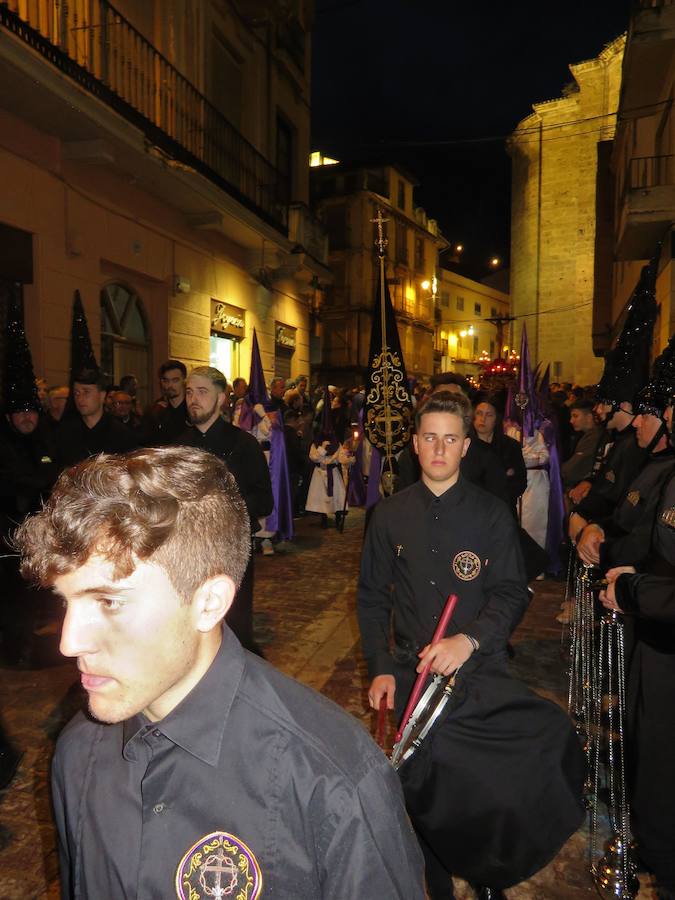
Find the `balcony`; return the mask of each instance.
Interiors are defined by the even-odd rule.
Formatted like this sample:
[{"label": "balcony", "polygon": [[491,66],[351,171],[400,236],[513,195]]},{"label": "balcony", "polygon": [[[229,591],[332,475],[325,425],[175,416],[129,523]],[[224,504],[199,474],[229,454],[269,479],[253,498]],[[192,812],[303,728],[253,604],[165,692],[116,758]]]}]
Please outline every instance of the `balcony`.
[{"label": "balcony", "polygon": [[675,47],[675,3],[671,0],[634,0],[633,8],[623,64],[621,107],[620,113],[623,118],[637,117],[651,113],[643,108],[662,99],[661,94],[664,88],[664,73],[668,71]]},{"label": "balcony", "polygon": [[[83,90],[91,99],[104,104],[138,131],[169,168],[198,173],[282,234],[286,234],[289,185],[281,173],[236,130],[226,118],[106,0],[75,0],[69,4],[43,1],[8,0],[0,3],[0,26],[27,48],[20,60],[15,45],[3,40],[1,77],[7,85],[9,76],[23,98],[3,96],[2,105],[26,119],[31,117],[31,107],[48,106],[48,117],[36,120],[36,127],[51,125],[51,132],[65,140],[82,138],[82,116],[78,121],[78,128],[68,128],[74,106],[63,97],[63,116],[60,124],[56,97],[51,104],[44,90],[39,98],[30,91],[35,79],[35,53],[68,78],[81,98]],[[106,136],[100,131],[83,135],[89,141]],[[91,109],[90,118],[98,121],[101,116]],[[63,88],[53,79],[56,89]]]},{"label": "balcony", "polygon": [[297,202],[290,205],[289,214],[289,238],[298,251],[306,252],[315,260],[325,266],[328,264],[328,238],[325,226],[310,210],[306,204]]},{"label": "balcony", "polygon": [[653,255],[657,242],[661,239],[675,217],[675,155],[634,158],[629,163],[620,207],[617,232],[618,236],[616,254],[619,260],[647,259]]}]

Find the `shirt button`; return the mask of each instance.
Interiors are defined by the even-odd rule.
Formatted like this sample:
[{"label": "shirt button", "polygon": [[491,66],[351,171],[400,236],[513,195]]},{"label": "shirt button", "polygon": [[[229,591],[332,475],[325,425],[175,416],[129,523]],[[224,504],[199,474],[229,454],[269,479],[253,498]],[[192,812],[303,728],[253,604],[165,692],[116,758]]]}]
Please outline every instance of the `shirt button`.
[{"label": "shirt button", "polygon": [[430,584],[433,586],[436,586],[436,582],[434,580],[430,580]]},{"label": "shirt button", "polygon": [[439,551],[435,548],[431,548],[431,552],[433,553],[437,553]]},{"label": "shirt button", "polygon": [[161,814],[165,809],[165,804],[161,802],[153,806],[153,812],[156,814]]},{"label": "shirt button", "polygon": [[157,738],[161,737],[162,734],[160,730],[156,729],[155,728],[152,732],[152,735]]}]

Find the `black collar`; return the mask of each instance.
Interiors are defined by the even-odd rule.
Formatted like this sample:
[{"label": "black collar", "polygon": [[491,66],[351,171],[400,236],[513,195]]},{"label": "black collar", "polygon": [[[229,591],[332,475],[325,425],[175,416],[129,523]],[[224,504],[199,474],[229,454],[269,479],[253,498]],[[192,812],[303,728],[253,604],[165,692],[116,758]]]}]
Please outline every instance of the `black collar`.
[{"label": "black collar", "polygon": [[160,722],[152,723],[141,713],[123,722],[123,754],[126,760],[136,760],[135,747],[147,731],[157,729],[168,739],[195,757],[212,766],[218,761],[229,714],[245,669],[245,658],[243,649],[230,629],[224,625],[220,648],[207,672],[187,696]]},{"label": "black collar", "polygon": [[421,477],[416,484],[418,498],[426,510],[433,506],[440,506],[444,509],[449,508],[457,504],[464,497],[466,488],[466,481],[460,474],[456,483],[439,496],[435,495],[424,483]]}]

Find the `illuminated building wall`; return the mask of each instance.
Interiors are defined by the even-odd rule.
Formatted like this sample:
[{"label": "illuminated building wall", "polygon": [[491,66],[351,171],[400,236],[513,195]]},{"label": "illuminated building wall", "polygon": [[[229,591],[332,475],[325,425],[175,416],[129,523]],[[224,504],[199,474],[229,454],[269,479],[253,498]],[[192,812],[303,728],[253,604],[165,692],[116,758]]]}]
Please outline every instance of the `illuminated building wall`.
[{"label": "illuminated building wall", "polygon": [[321,378],[343,386],[361,383],[367,367],[373,304],[379,264],[375,246],[376,229],[372,221],[381,207],[386,220],[386,271],[408,375],[426,379],[434,370],[434,337],[435,321],[431,283],[435,270],[439,248],[447,246],[434,221],[428,218],[422,209],[413,207],[414,177],[395,166],[351,167],[324,161],[311,168],[312,195],[328,231],[330,266],[334,282],[328,289],[321,313]]},{"label": "illuminated building wall", "polygon": [[587,384],[596,382],[602,369],[602,359],[594,355],[592,342],[596,224],[596,177],[600,144],[611,140],[615,132],[625,37],[614,40],[596,58],[569,66],[572,78],[560,98],[533,105],[533,113],[520,123],[508,142],[512,161],[512,221],[510,294],[516,323],[514,341],[519,342],[522,318],[526,317],[532,363],[551,364],[551,378]]},{"label": "illuminated building wall", "polygon": [[510,295],[446,269],[439,269],[436,302],[437,318],[435,343],[436,371],[455,371],[478,378],[481,370],[480,361],[508,355],[511,351],[511,327],[506,323],[503,333],[504,337],[501,348],[497,342],[498,327],[487,319],[510,316]]},{"label": "illuminated building wall", "polygon": [[622,328],[631,294],[647,261],[655,259],[657,269],[656,294],[658,310],[652,350],[654,357],[662,350],[675,330],[675,277],[673,231],[675,218],[675,4],[658,2],[633,5],[623,62],[618,122],[615,138],[602,157],[598,177],[598,195],[603,200],[599,210],[595,265],[594,342],[597,352],[602,352],[614,343]]},{"label": "illuminated building wall", "polygon": [[[0,253],[0,301],[4,302],[3,283],[22,281],[28,334],[37,372],[53,384],[63,383],[68,375],[71,308],[75,289],[81,292],[98,360],[113,380],[132,370],[141,379],[143,400],[157,395],[156,366],[171,355],[191,366],[209,363],[213,353],[230,367],[229,377],[249,374],[252,330],[257,329],[266,375],[310,373],[311,307],[316,304],[319,285],[330,281],[325,233],[308,210],[310,26],[303,2],[257,2],[258,17],[249,21],[228,5],[210,0],[120,1],[116,21],[106,19],[106,5],[96,1],[63,4],[59,16],[43,16],[46,4],[0,3],[0,81],[7,88],[0,99],[0,166],[4,177],[0,200],[0,239],[25,248],[25,266],[13,255]],[[24,43],[25,30],[17,25],[29,24],[39,35],[38,42]],[[130,297],[135,314],[124,316]]]}]

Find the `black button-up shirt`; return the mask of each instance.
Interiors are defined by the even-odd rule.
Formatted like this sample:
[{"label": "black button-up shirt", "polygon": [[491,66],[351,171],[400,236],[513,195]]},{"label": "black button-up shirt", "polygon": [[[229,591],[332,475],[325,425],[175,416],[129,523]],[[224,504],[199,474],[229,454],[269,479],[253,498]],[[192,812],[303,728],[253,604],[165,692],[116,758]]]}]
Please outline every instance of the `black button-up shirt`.
[{"label": "black button-up shirt", "polygon": [[126,453],[138,447],[138,440],[133,431],[109,414],[104,412],[99,421],[90,429],[78,413],[62,421],[57,432],[57,442],[60,461],[65,466],[74,465],[93,455],[100,453]]},{"label": "black button-up shirt", "polygon": [[270,515],[274,506],[274,500],[268,464],[264,453],[255,437],[249,433],[227,422],[219,417],[205,433],[195,426],[189,427],[175,440],[174,444],[198,447],[210,452],[223,460],[233,475],[248,511],[253,532],[257,531],[259,527],[257,519]]},{"label": "black button-up shirt", "polygon": [[616,505],[625,494],[630,484],[639,473],[647,461],[648,452],[637,444],[635,429],[629,425],[616,435],[614,442],[592,482],[591,490],[573,510],[590,522],[606,516],[611,516]]},{"label": "black button-up shirt", "polygon": [[671,447],[650,455],[645,465],[629,486],[626,493],[607,520],[600,520],[598,524],[603,528],[605,536],[600,548],[600,568],[604,571],[615,566],[629,565],[640,567],[648,557],[662,488],[675,467],[675,453]]},{"label": "black button-up shirt", "polygon": [[209,670],[187,697],[163,720],[152,724],[140,714],[121,724],[105,725],[78,714],[59,737],[53,765],[53,798],[59,835],[63,898],[165,900],[176,897],[194,900],[208,896],[204,888],[236,883],[232,898],[274,897],[283,900],[368,897],[423,900],[423,861],[405,812],[397,775],[364,730],[348,714],[242,649],[230,631],[225,627],[222,645]]},{"label": "black button-up shirt", "polygon": [[412,653],[429,643],[449,593],[457,593],[459,600],[447,635],[463,632],[476,638],[481,643],[476,657],[503,651],[510,635],[527,607],[526,582],[515,520],[504,502],[460,477],[456,484],[438,498],[421,482],[377,504],[368,528],[362,558],[357,601],[363,646],[371,677],[394,673],[394,661],[389,648],[390,619],[393,614],[396,644],[409,647]]}]

